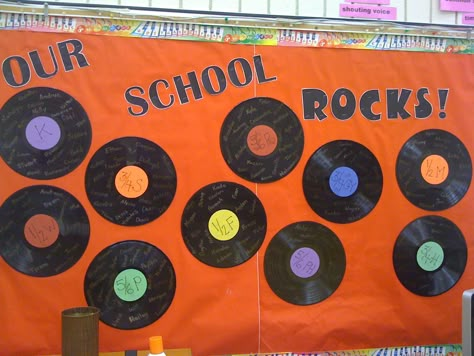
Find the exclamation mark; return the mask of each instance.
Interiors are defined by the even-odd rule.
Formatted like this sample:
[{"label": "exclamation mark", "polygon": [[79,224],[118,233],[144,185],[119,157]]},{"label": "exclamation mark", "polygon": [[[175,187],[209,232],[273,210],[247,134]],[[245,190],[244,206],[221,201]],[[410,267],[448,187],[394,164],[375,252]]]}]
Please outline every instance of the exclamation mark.
[{"label": "exclamation mark", "polygon": [[440,109],[439,118],[441,119],[445,119],[446,117],[446,113],[444,112],[447,100],[448,93],[448,89],[438,89],[438,93],[439,99]]}]

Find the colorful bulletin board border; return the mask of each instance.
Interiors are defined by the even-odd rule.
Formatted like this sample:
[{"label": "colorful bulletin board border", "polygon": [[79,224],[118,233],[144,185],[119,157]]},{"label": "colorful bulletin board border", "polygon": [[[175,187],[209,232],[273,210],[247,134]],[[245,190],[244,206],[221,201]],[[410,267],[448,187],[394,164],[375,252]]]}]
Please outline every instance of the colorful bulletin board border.
[{"label": "colorful bulletin board border", "polygon": [[210,42],[223,42],[233,44],[305,47],[315,47],[380,50],[468,54],[474,54],[474,41],[466,39],[446,38],[432,36],[383,34],[316,31],[310,30],[258,28],[251,27],[170,22],[89,18],[80,17],[35,15],[20,13],[0,13],[0,30],[19,30],[41,32],[64,33],[83,33],[87,34],[158,39],[165,39]]},{"label": "colorful bulletin board border", "polygon": [[241,354],[227,355],[225,356],[462,356],[462,346],[454,344],[452,345],[438,345],[420,346],[400,347],[365,349],[337,351],[324,351],[301,353],[288,352],[278,353]]}]

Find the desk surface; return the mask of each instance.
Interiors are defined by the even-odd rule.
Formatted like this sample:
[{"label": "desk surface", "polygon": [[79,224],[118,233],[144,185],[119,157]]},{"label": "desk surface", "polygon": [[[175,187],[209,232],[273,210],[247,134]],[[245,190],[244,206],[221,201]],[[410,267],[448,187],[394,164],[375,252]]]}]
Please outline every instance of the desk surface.
[{"label": "desk surface", "polygon": [[[164,351],[166,355],[167,356],[192,356],[191,351],[190,349],[170,349]],[[123,351],[121,352],[103,352],[99,353],[99,356],[124,356],[125,354]],[[137,351],[137,356],[148,356],[149,352],[148,350],[142,351],[144,350],[140,351]]]},{"label": "desk surface", "polygon": [[[189,349],[168,349],[170,350],[165,350],[165,352],[166,356],[192,356],[191,350]],[[103,352],[99,353],[99,356],[122,356],[126,354],[123,352],[106,352],[102,353]],[[139,351],[137,352],[137,356],[148,356],[149,352],[149,351],[145,350],[147,351]]]},{"label": "desk surface", "polygon": [[[192,356],[191,349],[166,349],[165,352],[166,356]],[[124,356],[126,352],[122,351],[117,351],[119,352],[101,352],[100,351],[99,356]],[[149,352],[150,351],[144,350],[140,350],[142,351],[137,351],[137,356],[148,356]],[[51,356],[62,356],[60,355],[48,355]]]}]

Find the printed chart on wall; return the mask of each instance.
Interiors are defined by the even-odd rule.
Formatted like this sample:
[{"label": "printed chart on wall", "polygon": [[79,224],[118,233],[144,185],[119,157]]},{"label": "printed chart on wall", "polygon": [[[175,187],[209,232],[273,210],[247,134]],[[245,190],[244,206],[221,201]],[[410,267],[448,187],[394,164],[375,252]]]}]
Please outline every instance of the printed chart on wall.
[{"label": "printed chart on wall", "polygon": [[474,261],[470,252],[474,245],[472,165],[474,150],[473,98],[474,92],[474,56],[467,54],[301,47],[93,35],[86,33],[51,33],[11,30],[0,35],[0,172],[0,272],[2,282],[0,322],[3,326],[0,348],[5,354],[59,354],[61,346],[60,312],[69,307],[91,305],[100,308],[100,350],[146,349],[149,335],[162,335],[167,348],[191,348],[195,356],[289,351],[302,352],[461,343],[461,294],[474,285]]}]

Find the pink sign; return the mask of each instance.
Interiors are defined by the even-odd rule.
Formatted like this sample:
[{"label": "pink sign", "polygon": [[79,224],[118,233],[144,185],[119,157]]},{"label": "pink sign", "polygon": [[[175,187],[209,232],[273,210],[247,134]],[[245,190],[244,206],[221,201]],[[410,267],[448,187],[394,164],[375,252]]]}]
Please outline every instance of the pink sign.
[{"label": "pink sign", "polygon": [[470,12],[474,12],[474,0],[440,0],[440,9],[444,11],[455,11]]},{"label": "pink sign", "polygon": [[395,7],[373,6],[368,5],[352,4],[341,3],[340,8],[339,15],[342,17],[368,18],[375,19],[386,19],[395,20],[397,16],[397,10]]},{"label": "pink sign", "polygon": [[462,15],[462,24],[466,24],[470,25],[474,24],[474,13],[465,13],[463,14]]},{"label": "pink sign", "polygon": [[345,0],[345,2],[357,3],[372,4],[381,4],[386,5],[390,4],[390,0],[351,0]]}]

